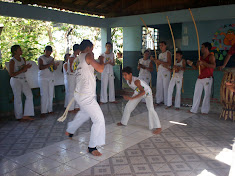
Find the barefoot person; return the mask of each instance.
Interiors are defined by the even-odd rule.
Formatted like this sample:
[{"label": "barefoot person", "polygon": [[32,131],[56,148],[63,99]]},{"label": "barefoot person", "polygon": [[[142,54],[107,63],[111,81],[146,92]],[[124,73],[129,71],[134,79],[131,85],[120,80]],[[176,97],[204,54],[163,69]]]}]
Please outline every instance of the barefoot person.
[{"label": "barefoot person", "polygon": [[[144,57],[140,59],[139,60],[137,69],[139,70],[139,74],[138,78],[144,81],[149,85],[151,80],[151,73],[153,70],[153,66],[152,62],[149,58],[150,54],[150,51],[149,50],[145,50],[144,53]],[[145,102],[145,99],[142,99],[142,102]]]},{"label": "barefoot person", "polygon": [[150,52],[149,50],[145,50],[144,53],[144,57],[140,59],[139,60],[137,69],[139,70],[139,74],[138,78],[144,81],[149,85],[151,80],[151,73],[153,70],[153,65],[150,59],[149,60]]},{"label": "barefoot person", "polygon": [[170,51],[167,50],[167,46],[165,41],[161,41],[163,42],[160,42],[160,48],[161,52],[158,59],[156,58],[153,60],[153,58],[150,59],[152,60],[155,62],[156,66],[160,66],[158,68],[157,78],[156,93],[156,103],[159,104],[163,102],[167,107],[167,102],[168,88],[170,80],[170,77],[171,73],[169,68],[171,65],[171,55]]},{"label": "barefoot person", "polygon": [[[29,116],[34,116],[33,95],[28,83],[25,77],[25,72],[33,65],[29,64],[26,64],[25,58],[21,57],[22,53],[22,51],[19,45],[13,45],[11,48],[12,57],[9,64],[9,71],[11,78],[10,82],[11,86],[14,96],[14,104],[15,116],[17,120],[24,121],[28,121],[35,120]],[[22,98],[21,100],[22,93],[25,95],[26,99],[25,102],[24,111],[23,113]]]},{"label": "barefoot person", "polygon": [[187,63],[194,69],[198,69],[200,64],[200,66],[201,72],[197,79],[194,92],[193,103],[192,107],[190,111],[192,113],[197,113],[200,104],[202,92],[204,88],[204,97],[201,109],[201,113],[204,114],[208,114],[210,109],[210,100],[211,90],[213,79],[213,72],[216,67],[215,58],[213,54],[210,54],[211,47],[212,47],[210,43],[208,42],[206,42],[202,44],[201,49],[201,53],[202,55],[200,61],[198,61],[196,66],[194,65],[193,64],[191,61],[187,60]]},{"label": "barefoot person", "polygon": [[184,72],[186,65],[186,63],[184,59],[182,59],[183,55],[182,56],[182,51],[177,51],[176,53],[176,57],[177,61],[175,65],[173,66],[173,70],[175,70],[174,78],[172,74],[172,77],[169,84],[168,92],[168,96],[167,107],[166,109],[170,109],[168,108],[172,107],[172,96],[175,85],[176,87],[175,105],[176,110],[179,110],[181,102],[181,92],[183,77]]},{"label": "barefoot person", "polygon": [[54,61],[54,59],[55,58],[51,57],[52,51],[52,47],[50,46],[46,46],[44,51],[44,55],[41,55],[38,59],[39,72],[38,73],[38,81],[40,89],[41,101],[41,117],[45,117],[46,114],[54,112],[53,111],[53,105],[54,85],[54,70],[56,70],[59,63]]},{"label": "barefoot person", "polygon": [[[68,104],[74,96],[74,93],[76,85],[76,80],[75,71],[78,64],[76,59],[78,56],[80,52],[79,48],[79,44],[74,44],[73,47],[73,54],[68,58],[67,67],[67,84],[68,88],[67,92],[67,96]],[[71,112],[75,112],[79,110],[79,105],[74,101],[70,107],[69,110]]]},{"label": "barefoot person", "polygon": [[123,76],[127,83],[134,91],[134,93],[132,97],[128,96],[124,96],[124,99],[129,100],[125,107],[122,118],[121,122],[117,123],[118,126],[127,125],[129,119],[132,111],[134,110],[140,101],[144,98],[146,102],[146,105],[148,109],[149,127],[150,130],[153,130],[154,135],[155,134],[159,134],[161,131],[161,126],[157,113],[154,109],[152,94],[151,88],[143,81],[136,77],[132,76],[132,69],[129,67],[125,67],[122,71]]},{"label": "barefoot person", "polygon": [[102,55],[104,58],[104,70],[101,74],[101,85],[100,100],[100,104],[107,103],[108,101],[107,89],[109,89],[109,102],[113,103],[117,103],[117,101],[115,101],[115,92],[114,81],[114,77],[113,66],[115,65],[115,61],[114,54],[111,50],[112,50],[112,44],[109,42],[107,42],[105,48],[106,46],[106,51]]},{"label": "barefoot person", "polygon": [[90,119],[92,120],[91,134],[88,148],[88,152],[95,156],[101,156],[101,154],[95,147],[100,146],[105,144],[105,123],[103,114],[101,109],[96,99],[96,81],[94,73],[94,69],[99,72],[102,72],[104,68],[103,57],[101,56],[99,57],[100,63],[94,60],[94,55],[92,51],[93,49],[93,44],[88,40],[83,40],[80,45],[80,50],[81,52],[78,57],[79,64],[78,65],[75,73],[76,77],[76,86],[75,90],[74,97],[76,101],[80,107],[80,111],[76,115],[73,121],[69,122],[67,127],[66,134],[71,138],[78,128],[85,122]]},{"label": "barefoot person", "polygon": [[[33,65],[29,64],[26,64],[26,63],[25,59],[21,57],[22,53],[21,47],[18,45],[13,45],[11,48],[12,57],[9,64],[9,73],[11,77],[10,82],[14,96],[14,110],[16,119],[22,121],[28,121],[35,120],[29,116],[34,116],[34,110],[33,97],[32,92],[25,77],[25,72]],[[26,98],[25,102],[24,111],[23,113],[22,98],[22,92],[25,96]]]}]

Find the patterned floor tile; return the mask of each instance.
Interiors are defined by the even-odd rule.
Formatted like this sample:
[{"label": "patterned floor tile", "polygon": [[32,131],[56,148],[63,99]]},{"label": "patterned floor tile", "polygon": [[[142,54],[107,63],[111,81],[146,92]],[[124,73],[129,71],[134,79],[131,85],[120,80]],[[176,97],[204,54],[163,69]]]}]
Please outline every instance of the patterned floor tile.
[{"label": "patterned floor tile", "polygon": [[[186,113],[186,109],[179,112],[172,110],[167,110],[162,106],[156,108],[163,127],[162,133],[158,135],[154,135],[148,130],[147,113],[147,109],[145,104],[140,103],[132,114],[136,118],[130,118],[130,123],[125,127],[117,127],[115,123],[120,121],[124,106],[126,101],[122,101],[118,104],[106,104],[101,106],[104,114],[106,122],[107,144],[98,148],[104,155],[101,157],[96,157],[87,153],[87,147],[90,135],[91,121],[87,121],[75,134],[73,140],[68,140],[64,134],[66,129],[67,123],[72,120],[75,114],[70,113],[64,123],[60,123],[56,121],[58,117],[63,111],[62,104],[56,105],[57,113],[45,119],[36,118],[37,120],[31,123],[20,123],[15,121],[9,120],[0,125],[0,155],[1,163],[4,173],[15,174],[14,170],[19,172],[36,174],[36,172],[45,175],[78,175],[76,176],[104,175],[108,176],[115,175],[151,176],[155,175],[166,176],[181,176],[188,175],[193,176],[202,173],[210,173],[217,176],[221,176],[229,172],[229,166],[226,164],[217,160],[216,156],[222,152],[225,148],[231,151],[231,147],[234,137],[234,125],[228,121],[219,120],[219,113],[212,113],[206,116],[198,114],[194,115]],[[168,121],[174,121],[188,124],[185,126],[171,123]],[[3,171],[0,167],[0,173]],[[22,168],[24,164],[26,168]],[[18,157],[23,154],[25,155]]]}]

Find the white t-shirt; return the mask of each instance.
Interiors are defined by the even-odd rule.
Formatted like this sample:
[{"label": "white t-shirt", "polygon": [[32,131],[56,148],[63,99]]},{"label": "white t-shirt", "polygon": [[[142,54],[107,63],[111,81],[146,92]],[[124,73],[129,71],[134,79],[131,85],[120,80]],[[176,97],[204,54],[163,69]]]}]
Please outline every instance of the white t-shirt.
[{"label": "white t-shirt", "polygon": [[76,58],[74,54],[73,54],[69,57],[73,57],[75,58],[72,64],[72,71],[74,72],[71,72],[70,65],[71,64],[69,58],[68,60],[67,64],[68,62],[67,67],[67,71],[69,75],[74,74],[75,74],[75,71],[78,65],[78,61],[77,63],[78,59],[77,57],[79,56],[76,56]]},{"label": "white t-shirt", "polygon": [[75,72],[76,78],[76,86],[75,91],[80,94],[82,95],[89,96],[96,96],[96,79],[94,73],[94,68],[90,65],[88,65],[85,58],[87,54],[88,53],[80,53],[77,60],[78,64],[77,68]]},{"label": "white t-shirt", "polygon": [[[53,81],[54,77],[54,71],[53,66],[49,66],[51,67],[41,70],[39,70],[38,74],[38,78],[41,79],[49,79],[51,80],[52,79]],[[44,56],[46,55],[41,55],[38,59],[38,63],[40,59],[43,61],[43,65],[46,65],[52,62],[53,58],[54,57],[49,56],[49,57]]]},{"label": "white t-shirt", "polygon": [[[183,78],[184,71],[182,70],[178,71],[180,72],[175,72],[175,77],[178,78]],[[174,65],[178,66],[183,67],[183,58],[180,62],[176,62],[176,64]]]},{"label": "white t-shirt", "polygon": [[[139,77],[143,77],[151,79],[149,78],[151,78],[151,74],[150,71],[149,71],[146,69],[140,68]],[[140,59],[139,60],[139,64],[141,64],[145,66],[145,67],[149,67],[149,66],[151,62],[151,60],[149,59],[145,60],[142,58]]]},{"label": "white t-shirt", "polygon": [[[113,74],[113,65],[109,64],[108,64],[104,66],[104,70],[103,70],[102,74]],[[108,62],[109,58],[110,59],[112,63],[114,60],[114,53],[107,54],[103,53],[102,55],[104,58],[104,63]]]},{"label": "white t-shirt", "polygon": [[127,83],[131,89],[132,88],[134,91],[133,97],[134,96],[138,94],[139,94],[140,90],[139,89],[135,84],[134,82],[137,80],[140,80],[140,83],[142,87],[143,87],[145,92],[145,96],[150,95],[152,95],[152,91],[148,84],[142,80],[136,77],[132,76],[132,81],[130,84],[128,80]]},{"label": "white t-shirt", "polygon": [[[14,72],[17,72],[22,69],[25,64],[26,64],[23,58],[19,58],[22,60],[19,61],[13,57],[10,59],[13,60],[15,62],[14,67]],[[25,77],[25,73],[21,73],[16,76],[15,77],[25,78],[23,77]]]},{"label": "white t-shirt", "polygon": [[[163,52],[165,53],[160,53],[158,58],[160,61],[167,62],[167,53],[169,52],[171,55],[170,51],[166,50],[168,51]],[[166,71],[170,71],[161,65],[163,64],[160,64],[158,70],[158,71],[162,72]]]}]

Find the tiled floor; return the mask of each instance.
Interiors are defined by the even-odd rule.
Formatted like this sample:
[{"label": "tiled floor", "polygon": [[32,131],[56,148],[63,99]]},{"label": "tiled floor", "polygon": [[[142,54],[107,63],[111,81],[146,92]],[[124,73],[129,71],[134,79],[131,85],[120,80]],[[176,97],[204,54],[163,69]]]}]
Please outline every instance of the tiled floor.
[{"label": "tiled floor", "polygon": [[55,106],[57,114],[43,119],[37,118],[36,122],[26,123],[21,123],[9,120],[0,123],[0,175],[9,176],[32,176],[37,175],[60,176],[105,176],[117,175],[151,176],[155,175],[160,176],[227,176],[233,159],[235,160],[231,150],[235,135],[235,124],[230,121],[219,120],[218,108],[212,106],[212,112],[208,115],[197,115],[186,113],[187,107],[180,111],[176,111],[173,109],[165,110],[164,106],[157,107],[156,110],[159,116],[163,130],[160,135],[154,135],[148,130],[147,111],[145,104],[140,103],[131,116],[128,126],[124,127],[117,127],[116,122],[120,121],[122,112],[126,102],[120,100],[120,104],[108,104],[102,105],[102,109],[105,116],[106,124],[106,145],[98,149],[104,154],[100,157],[94,157],[86,152],[90,131],[90,122],[85,123],[75,136],[73,140],[69,140],[63,135],[68,121],[72,120],[74,114],[70,114],[68,119],[63,124],[55,121],[62,114],[63,110],[62,105]]}]

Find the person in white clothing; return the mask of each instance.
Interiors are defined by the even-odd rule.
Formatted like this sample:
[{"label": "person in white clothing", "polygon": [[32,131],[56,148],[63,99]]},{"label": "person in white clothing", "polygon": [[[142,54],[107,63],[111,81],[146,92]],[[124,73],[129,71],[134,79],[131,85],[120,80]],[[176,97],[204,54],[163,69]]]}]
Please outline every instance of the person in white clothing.
[{"label": "person in white clothing", "polygon": [[52,52],[52,47],[50,46],[46,46],[44,51],[44,55],[41,55],[38,59],[39,70],[38,75],[38,81],[40,89],[41,101],[41,117],[45,117],[45,115],[49,113],[53,113],[53,105],[54,85],[54,70],[56,70],[59,63],[54,61],[54,58],[50,56]]},{"label": "person in white clothing", "polygon": [[68,81],[67,76],[68,76],[67,71],[67,63],[68,59],[70,56],[70,54],[68,53],[64,55],[64,59],[63,64],[62,71],[64,75],[64,79],[65,91],[65,100],[64,107],[66,108],[69,102],[68,101],[68,83],[67,79]]},{"label": "person in white clothing", "polygon": [[74,95],[75,101],[80,105],[80,111],[76,115],[73,121],[69,122],[66,131],[66,135],[71,138],[78,128],[85,122],[90,119],[92,120],[91,134],[88,148],[88,152],[95,156],[101,156],[102,154],[98,151],[96,147],[100,146],[105,144],[105,123],[104,116],[100,107],[96,99],[96,79],[94,73],[94,69],[100,73],[104,70],[103,56],[100,56],[99,59],[100,62],[98,62],[94,59],[94,55],[92,51],[93,49],[93,44],[88,40],[83,40],[80,45],[81,52],[77,58],[79,63],[75,73],[77,82]]},{"label": "person in white clothing", "polygon": [[109,42],[107,42],[106,45],[106,51],[102,55],[104,58],[104,70],[101,74],[101,85],[100,100],[100,104],[107,103],[108,101],[107,89],[109,88],[109,102],[113,103],[117,103],[117,101],[115,101],[115,92],[114,81],[114,77],[113,66],[115,65],[115,61],[114,54],[111,50],[112,50],[112,44]]},{"label": "person in white clothing", "polygon": [[[149,58],[150,54],[150,51],[149,50],[145,50],[144,53],[144,57],[140,59],[139,60],[137,69],[139,70],[139,74],[138,78],[144,81],[149,85],[150,85],[151,77],[151,73],[153,70],[153,66],[152,62]],[[145,102],[145,99],[142,99],[142,102]]]},{"label": "person in white clothing", "polygon": [[162,41],[161,43],[160,41],[160,48],[161,52],[159,55],[158,59],[156,58],[151,57],[151,60],[153,60],[158,68],[157,76],[156,95],[156,101],[157,105],[158,105],[163,102],[167,107],[167,103],[168,87],[169,86],[171,71],[170,73],[171,59],[171,55],[170,51],[167,50],[167,47],[166,42]]},{"label": "person in white clothing", "polygon": [[[68,104],[74,96],[74,93],[76,85],[76,80],[75,71],[77,67],[78,63],[76,58],[77,58],[80,52],[79,48],[79,44],[74,44],[73,47],[73,54],[68,58],[67,67],[67,77],[68,87],[67,96]],[[79,105],[75,102],[73,102],[69,109],[69,112],[75,112],[79,110]]]},{"label": "person in white clothing", "polygon": [[[18,45],[13,45],[11,48],[12,57],[9,64],[9,73],[11,77],[10,82],[14,96],[14,106],[15,116],[17,120],[24,121],[28,121],[35,120],[29,116],[34,116],[34,110],[33,97],[31,89],[29,86],[25,76],[25,72],[33,65],[29,64],[26,64],[25,58],[21,57],[22,53],[21,47]],[[24,111],[23,113],[22,98],[22,92],[25,96],[26,98],[25,102]]]},{"label": "person in white clothing", "polygon": [[153,66],[152,62],[149,58],[150,54],[149,50],[145,50],[144,53],[144,57],[140,59],[139,60],[137,69],[139,70],[139,76],[138,76],[141,80],[145,81],[149,86],[151,79],[151,73],[153,70]]},{"label": "person in white clothing", "polygon": [[131,113],[136,107],[140,101],[144,98],[146,102],[147,109],[148,109],[149,128],[151,131],[152,129],[154,134],[159,134],[161,131],[161,126],[157,113],[154,108],[153,102],[152,91],[148,84],[140,79],[136,77],[132,76],[132,69],[129,67],[125,67],[122,71],[123,77],[127,82],[128,85],[134,90],[134,94],[130,97],[131,96],[123,96],[125,100],[129,100],[125,107],[122,118],[121,122],[117,123],[118,126],[126,126],[129,120]]},{"label": "person in white clothing", "polygon": [[193,99],[193,104],[191,109],[189,112],[193,113],[197,113],[200,104],[202,92],[204,88],[204,97],[201,108],[201,113],[204,114],[208,114],[210,109],[210,101],[211,89],[213,81],[213,72],[216,67],[216,64],[214,55],[210,53],[212,46],[209,42],[206,42],[202,44],[201,49],[201,53],[202,55],[196,66],[192,64],[194,63],[188,60],[187,59],[187,63],[194,69],[198,69],[200,65],[200,73],[196,82]]},{"label": "person in white clothing", "polygon": [[176,58],[177,62],[176,63],[173,67],[173,71],[175,71],[175,73],[172,77],[169,84],[168,91],[168,95],[167,108],[165,109],[168,109],[172,107],[172,96],[175,85],[176,85],[175,105],[176,110],[179,110],[181,102],[181,92],[183,77],[184,72],[186,65],[186,61],[182,58],[183,56],[182,51],[177,51],[176,54]]}]

